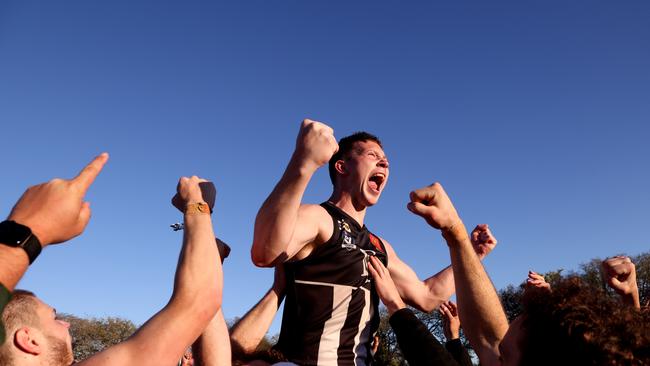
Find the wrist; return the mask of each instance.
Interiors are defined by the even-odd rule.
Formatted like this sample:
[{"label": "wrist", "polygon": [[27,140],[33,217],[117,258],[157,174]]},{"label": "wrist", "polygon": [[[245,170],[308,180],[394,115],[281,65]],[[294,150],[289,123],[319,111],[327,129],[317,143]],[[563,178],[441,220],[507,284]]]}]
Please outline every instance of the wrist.
[{"label": "wrist", "polygon": [[0,222],[0,242],[3,246],[12,247],[25,254],[30,264],[36,259],[41,252],[43,246],[34,230],[27,225],[11,220]]},{"label": "wrist", "polygon": [[195,201],[190,201],[185,205],[185,209],[184,213],[186,216],[191,215],[196,215],[205,214],[210,215],[210,210],[209,205],[201,200],[197,200]]},{"label": "wrist", "polygon": [[441,233],[443,237],[447,242],[448,244],[453,243],[459,242],[467,238],[468,238],[466,229],[463,222],[459,218],[457,222],[445,228],[441,228]]},{"label": "wrist", "polygon": [[406,308],[406,306],[404,302],[400,299],[398,300],[392,301],[385,303],[385,305],[388,311],[389,315],[389,316],[398,311],[402,309]]},{"label": "wrist", "polygon": [[299,153],[295,152],[291,159],[289,164],[290,170],[295,172],[300,175],[310,177],[320,168],[320,165],[304,157]]}]

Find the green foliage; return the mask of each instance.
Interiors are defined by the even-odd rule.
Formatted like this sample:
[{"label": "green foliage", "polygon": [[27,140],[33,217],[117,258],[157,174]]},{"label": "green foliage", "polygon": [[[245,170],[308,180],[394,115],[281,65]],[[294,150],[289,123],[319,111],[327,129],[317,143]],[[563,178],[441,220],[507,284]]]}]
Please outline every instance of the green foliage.
[{"label": "green foliage", "polygon": [[70,323],[70,330],[73,340],[73,352],[76,361],[81,361],[104,349],[121,342],[130,337],[138,328],[131,321],[114,317],[86,319],[67,314],[59,315],[61,319]]}]

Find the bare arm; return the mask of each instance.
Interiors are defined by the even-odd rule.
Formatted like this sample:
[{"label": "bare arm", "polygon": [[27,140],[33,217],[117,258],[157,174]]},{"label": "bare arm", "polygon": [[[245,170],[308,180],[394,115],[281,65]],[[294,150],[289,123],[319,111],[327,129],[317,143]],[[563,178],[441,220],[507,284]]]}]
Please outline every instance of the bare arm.
[{"label": "bare arm", "polygon": [[466,336],[476,351],[483,365],[499,365],[499,352],[498,347],[508,328],[507,320],[497,294],[472,245],[462,222],[449,198],[440,184],[436,183],[412,193],[409,209],[416,214],[421,216],[432,226],[442,231],[443,236],[446,240],[449,247],[453,271],[455,279],[459,314]]},{"label": "bare arm", "polygon": [[232,328],[230,339],[233,349],[238,353],[245,355],[249,355],[255,352],[261,341],[268,331],[280,305],[284,298],[285,292],[285,280],[283,265],[278,265],[275,270],[274,281],[273,285],[259,302],[235,324]]},{"label": "bare arm", "polygon": [[387,250],[388,260],[388,269],[402,299],[408,304],[424,312],[430,312],[437,308],[451,296],[454,292],[454,281],[453,274],[451,267],[447,267],[441,271],[423,281],[419,279],[417,275],[412,268],[402,261],[397,255],[390,244],[384,241]]},{"label": "bare arm", "polygon": [[312,176],[320,166],[326,164],[338,148],[332,129],[323,124],[305,119],[302,124],[298,137],[295,150],[287,167],[284,174],[270,195],[262,205],[256,218],[251,256],[255,265],[269,267],[293,257],[300,250],[306,245],[314,240],[318,234],[318,226],[311,223],[308,218],[312,213],[308,206],[301,206],[302,197]]},{"label": "bare arm", "polygon": [[[399,259],[391,245],[384,240],[388,254],[388,261],[390,273],[402,297],[406,303],[422,311],[429,312],[437,308],[451,297],[455,290],[453,271],[450,265],[439,272],[423,281],[419,279],[414,271],[406,264]],[[480,224],[472,231],[472,246],[477,256],[482,259],[490,253],[496,247],[497,242],[486,224]]]},{"label": "bare arm", "polygon": [[[67,241],[81,234],[89,221],[91,213],[89,203],[84,201],[84,197],[87,191],[108,160],[108,154],[104,153],[98,156],[81,171],[78,176],[70,180],[56,179],[28,188],[14,206],[8,219],[29,227],[34,235],[39,239],[42,247]],[[0,281],[7,289],[12,290],[28,268],[29,262],[26,252],[21,248],[0,245]]]},{"label": "bare arm", "polygon": [[220,308],[222,295],[222,270],[208,209],[206,213],[198,213],[193,204],[203,201],[198,183],[204,181],[196,177],[180,179],[178,187],[178,195],[185,212],[185,227],[183,244],[176,273],[173,293],[169,302],[164,308],[150,319],[127,341],[105,350],[84,361],[79,365],[121,365],[132,364],[157,366],[162,365],[172,365],[180,359],[186,349],[201,333]]},{"label": "bare arm", "polygon": [[215,316],[210,322],[201,335],[192,346],[192,351],[198,366],[227,366],[231,365],[231,345],[229,339],[228,330],[222,310],[220,309]]}]

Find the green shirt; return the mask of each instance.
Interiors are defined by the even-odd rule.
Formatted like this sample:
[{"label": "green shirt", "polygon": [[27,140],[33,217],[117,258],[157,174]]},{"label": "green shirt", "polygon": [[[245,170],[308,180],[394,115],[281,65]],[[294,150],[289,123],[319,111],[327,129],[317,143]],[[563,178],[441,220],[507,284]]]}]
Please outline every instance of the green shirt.
[{"label": "green shirt", "polygon": [[[2,312],[9,301],[11,297],[11,293],[9,291],[6,287],[0,283],[0,314],[1,316]],[[4,343],[5,337],[5,331],[0,316],[0,345]]]}]

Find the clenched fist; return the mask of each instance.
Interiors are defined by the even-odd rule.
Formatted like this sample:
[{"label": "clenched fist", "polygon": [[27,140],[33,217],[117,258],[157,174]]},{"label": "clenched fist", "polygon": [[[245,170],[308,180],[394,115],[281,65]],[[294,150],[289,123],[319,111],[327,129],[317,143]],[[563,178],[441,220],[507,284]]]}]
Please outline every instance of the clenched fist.
[{"label": "clenched fist", "polygon": [[603,261],[602,264],[603,274],[605,282],[621,296],[630,296],[638,292],[638,288],[636,280],[636,271],[635,266],[629,257],[623,256],[616,256]]},{"label": "clenched fist", "polygon": [[437,182],[429,186],[410,192],[410,201],[406,207],[412,212],[424,218],[428,224],[435,228],[440,230],[444,233],[451,232],[455,229],[463,226],[462,222],[457,213],[451,201],[441,185]]},{"label": "clenched fist", "polygon": [[8,219],[29,227],[39,240],[43,246],[67,241],[81,234],[88,223],[91,215],[90,204],[84,201],[84,197],[90,186],[101,171],[108,159],[108,154],[104,153],[98,156],[81,171],[78,176],[70,180],[54,179],[49,182],[30,187],[21,197],[13,208]]},{"label": "clenched fist", "polygon": [[203,182],[207,182],[207,180],[195,176],[190,177],[180,177],[177,187],[177,192],[172,199],[172,204],[182,212],[185,212],[186,206],[191,203],[206,202],[203,198],[199,183]]},{"label": "clenched fist", "polygon": [[479,257],[484,257],[488,254],[495,248],[497,244],[497,240],[491,232],[489,226],[486,224],[478,224],[472,232],[470,238],[475,251]]},{"label": "clenched fist", "polygon": [[338,144],[334,136],[333,129],[322,123],[306,119],[302,123],[297,139],[295,155],[302,163],[306,164],[312,168],[316,169],[328,163],[331,158],[338,150]]}]

